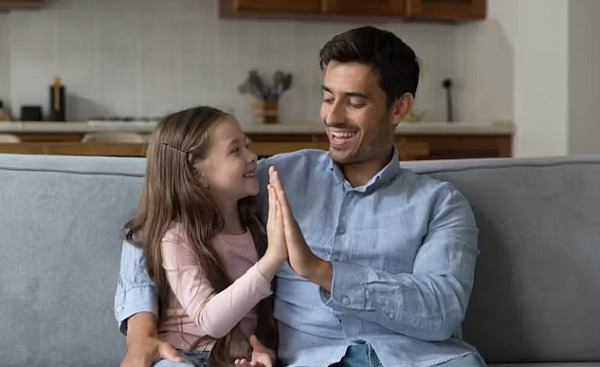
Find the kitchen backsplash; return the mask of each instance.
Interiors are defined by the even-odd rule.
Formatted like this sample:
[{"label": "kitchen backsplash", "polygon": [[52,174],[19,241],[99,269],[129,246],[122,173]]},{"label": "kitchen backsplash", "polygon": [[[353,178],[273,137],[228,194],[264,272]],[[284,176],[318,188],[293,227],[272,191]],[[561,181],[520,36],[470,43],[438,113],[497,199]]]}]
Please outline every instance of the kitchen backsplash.
[{"label": "kitchen backsplash", "polygon": [[[185,107],[201,104],[214,105],[236,114],[242,122],[250,121],[252,114],[252,97],[238,93],[237,88],[246,78],[248,70],[255,68],[267,74],[280,69],[294,74],[293,88],[280,99],[280,120],[287,122],[318,122],[322,72],[318,65],[318,52],[321,46],[335,34],[364,24],[345,22],[275,20],[235,20],[218,18],[218,0],[51,0],[41,9],[0,14],[0,95],[15,111],[23,104],[40,104],[48,112],[48,88],[55,76],[60,76],[67,89],[67,116],[69,120],[85,120],[95,116],[156,116]],[[456,63],[461,61],[455,49],[457,32],[455,24],[395,22],[375,25],[396,33],[414,48],[422,63],[422,75],[417,98],[416,112],[425,111],[426,120],[440,121],[445,118],[445,96],[440,81],[456,74]]]}]

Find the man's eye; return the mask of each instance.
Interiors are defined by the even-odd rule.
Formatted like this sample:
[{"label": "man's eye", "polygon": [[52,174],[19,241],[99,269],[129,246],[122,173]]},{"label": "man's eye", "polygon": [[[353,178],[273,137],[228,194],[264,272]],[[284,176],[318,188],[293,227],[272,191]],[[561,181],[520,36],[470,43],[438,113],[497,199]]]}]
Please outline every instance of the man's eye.
[{"label": "man's eye", "polygon": [[349,100],[348,103],[349,106],[353,108],[361,108],[365,106],[366,104],[364,101],[360,100]]},{"label": "man's eye", "polygon": [[332,104],[334,100],[331,98],[323,98],[322,102],[328,104]]}]

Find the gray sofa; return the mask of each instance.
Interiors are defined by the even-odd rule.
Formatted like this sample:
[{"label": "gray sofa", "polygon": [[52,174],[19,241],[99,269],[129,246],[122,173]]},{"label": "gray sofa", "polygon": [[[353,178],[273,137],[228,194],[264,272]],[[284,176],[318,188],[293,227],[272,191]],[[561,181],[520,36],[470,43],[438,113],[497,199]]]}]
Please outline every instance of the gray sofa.
[{"label": "gray sofa", "polygon": [[[478,348],[489,364],[538,362],[537,366],[545,366],[547,362],[561,362],[556,366],[600,366],[600,156],[579,158],[518,159],[410,162],[403,166],[452,182],[471,201],[480,229],[480,249],[475,286],[464,327],[464,338]],[[139,158],[0,155],[0,366],[117,366],[124,355],[125,339],[118,332],[113,316],[113,301],[121,248],[120,228],[134,213],[143,180],[144,160]]]}]

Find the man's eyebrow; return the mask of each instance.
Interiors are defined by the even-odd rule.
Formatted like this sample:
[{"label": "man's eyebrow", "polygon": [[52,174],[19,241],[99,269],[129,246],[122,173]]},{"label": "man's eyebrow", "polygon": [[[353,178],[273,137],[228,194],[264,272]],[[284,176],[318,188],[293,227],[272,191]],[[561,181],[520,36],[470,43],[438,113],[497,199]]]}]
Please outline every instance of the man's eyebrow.
[{"label": "man's eyebrow", "polygon": [[[365,94],[361,92],[347,92],[343,94],[348,97],[358,97],[368,99],[368,96]],[[330,93],[334,94],[333,93],[330,88],[326,87],[325,85],[321,85],[321,90]]]},{"label": "man's eyebrow", "polygon": [[358,97],[367,99],[369,97],[365,94],[360,92],[348,92],[344,94],[349,97]]}]

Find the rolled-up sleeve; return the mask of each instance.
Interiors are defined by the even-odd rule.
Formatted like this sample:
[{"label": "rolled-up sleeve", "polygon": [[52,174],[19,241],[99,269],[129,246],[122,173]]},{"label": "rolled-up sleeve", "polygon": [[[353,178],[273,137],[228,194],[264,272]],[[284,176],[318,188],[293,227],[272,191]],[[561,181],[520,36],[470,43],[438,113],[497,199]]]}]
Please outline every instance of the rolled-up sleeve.
[{"label": "rolled-up sleeve", "polygon": [[469,204],[459,192],[449,185],[443,185],[444,189],[433,207],[428,234],[423,238],[423,242],[416,255],[412,273],[394,274],[367,266],[337,262],[333,262],[332,293],[321,290],[321,300],[328,306],[341,313],[351,314],[376,323],[402,334],[423,340],[438,341],[445,340],[452,336],[464,318],[473,284],[475,264],[478,253],[477,244],[478,231]]},{"label": "rolled-up sleeve", "polygon": [[122,247],[120,269],[114,303],[114,311],[119,329],[123,334],[127,335],[127,321],[129,317],[141,312],[150,312],[156,315],[158,314],[158,309],[155,284],[150,278],[147,273],[142,249],[135,246],[124,240]]}]

